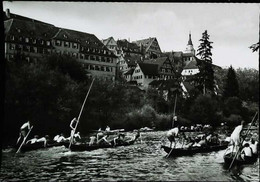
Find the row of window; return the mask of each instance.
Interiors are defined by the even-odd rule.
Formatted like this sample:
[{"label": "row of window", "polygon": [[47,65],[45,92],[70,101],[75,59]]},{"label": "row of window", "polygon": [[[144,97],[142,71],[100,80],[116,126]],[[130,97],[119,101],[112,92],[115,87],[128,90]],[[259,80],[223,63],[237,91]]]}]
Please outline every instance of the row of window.
[{"label": "row of window", "polygon": [[135,76],[132,78],[136,80],[137,79],[142,79],[142,75],[137,75],[139,76]]},{"label": "row of window", "polygon": [[164,68],[161,68],[161,72],[166,73],[174,73],[173,70]]},{"label": "row of window", "polygon": [[[10,50],[14,50],[28,52],[44,54],[50,54],[52,52],[51,49],[48,49],[39,47],[29,46],[14,44],[9,44],[9,48]],[[79,58],[80,59],[92,60],[104,62],[109,63],[113,63],[113,58],[107,57],[97,56],[84,54],[78,53],[73,53],[64,51],[63,54],[65,54],[73,57],[77,59]],[[57,50],[56,49],[56,53],[61,55],[62,53],[61,51]]]},{"label": "row of window", "polygon": [[45,54],[49,54],[51,53],[51,49],[48,49],[40,47],[27,46],[19,44],[9,44],[9,48],[10,50],[14,50],[28,52],[36,53]]},{"label": "row of window", "polygon": [[83,67],[87,70],[91,70],[102,71],[109,72],[113,72],[113,67],[105,66],[97,65],[87,64],[83,64]]},{"label": "row of window", "polygon": [[62,46],[63,44],[64,47],[78,49],[79,48],[79,44],[77,43],[73,43],[66,41],[64,41],[56,40],[55,43],[56,46]]},{"label": "row of window", "polygon": [[36,44],[51,46],[51,42],[47,40],[48,41],[41,39],[31,38],[19,36],[20,37],[16,37],[12,35],[10,36],[10,40],[15,41],[17,40],[21,42]]},{"label": "row of window", "polygon": [[136,70],[133,72],[138,73],[142,70],[138,69],[134,69]]},{"label": "row of window", "polygon": [[84,51],[92,53],[99,53],[103,54],[112,55],[112,52],[104,49],[93,48],[87,47],[81,47],[81,51]]}]

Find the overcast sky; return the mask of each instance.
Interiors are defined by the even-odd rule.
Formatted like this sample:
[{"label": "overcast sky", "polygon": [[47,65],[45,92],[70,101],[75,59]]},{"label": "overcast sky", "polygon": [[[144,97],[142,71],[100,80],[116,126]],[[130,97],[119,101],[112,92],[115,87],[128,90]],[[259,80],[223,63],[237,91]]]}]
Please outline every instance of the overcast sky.
[{"label": "overcast sky", "polygon": [[231,65],[236,68],[240,67],[245,68],[258,68],[258,52],[252,52],[249,46],[259,41],[259,20],[260,4],[254,3],[118,3],[112,2],[108,3],[104,2],[10,2],[3,1],[3,10],[9,8],[11,13],[13,13],[32,18],[52,24],[56,26],[85,32],[94,34],[100,39],[104,39],[112,36],[116,39],[130,39],[130,41],[152,37],[156,37],[158,41],[162,51],[181,51],[185,50],[188,40],[188,34],[191,32],[194,48],[197,50],[202,33],[207,29],[212,43],[213,63],[223,67],[227,67]]}]

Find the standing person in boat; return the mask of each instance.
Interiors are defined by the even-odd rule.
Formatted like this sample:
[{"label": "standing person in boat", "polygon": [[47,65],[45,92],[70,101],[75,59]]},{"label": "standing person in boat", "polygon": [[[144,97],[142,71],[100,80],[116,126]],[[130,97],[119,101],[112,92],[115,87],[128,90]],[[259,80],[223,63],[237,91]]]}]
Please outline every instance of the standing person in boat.
[{"label": "standing person in boat", "polygon": [[241,142],[240,138],[241,132],[243,128],[245,122],[246,121],[242,120],[240,125],[237,126],[232,133],[230,137],[230,142],[233,147],[232,148],[232,153],[235,152],[237,152],[240,146],[241,146]]},{"label": "standing person in boat", "polygon": [[23,137],[23,140],[31,128],[30,121],[28,121],[22,125],[20,129],[19,137],[17,141],[17,145]]},{"label": "standing person in boat", "polygon": [[74,142],[75,129],[78,121],[76,117],[74,118],[73,118],[70,124],[71,132],[70,138],[72,141],[73,144]]},{"label": "standing person in boat", "polygon": [[110,127],[108,125],[105,130],[106,131],[110,131]]},{"label": "standing person in boat", "polygon": [[91,136],[90,139],[89,146],[91,146],[95,144],[96,144],[96,138],[97,140],[96,136]]},{"label": "standing person in boat", "polygon": [[179,131],[179,126],[177,125],[176,127],[168,131],[166,135],[168,139],[170,142],[170,147],[172,147],[172,142],[174,142],[174,147],[175,149],[176,143],[175,139],[178,135]]}]

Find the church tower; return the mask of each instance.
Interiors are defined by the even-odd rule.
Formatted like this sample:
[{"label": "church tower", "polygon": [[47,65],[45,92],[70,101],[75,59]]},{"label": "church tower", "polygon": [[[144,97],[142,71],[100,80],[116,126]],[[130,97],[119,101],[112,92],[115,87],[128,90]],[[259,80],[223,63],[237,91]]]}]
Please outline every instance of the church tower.
[{"label": "church tower", "polygon": [[188,53],[193,53],[191,54],[195,55],[195,48],[194,50],[191,38],[191,33],[189,33],[189,38],[187,46],[185,51],[183,52]]}]

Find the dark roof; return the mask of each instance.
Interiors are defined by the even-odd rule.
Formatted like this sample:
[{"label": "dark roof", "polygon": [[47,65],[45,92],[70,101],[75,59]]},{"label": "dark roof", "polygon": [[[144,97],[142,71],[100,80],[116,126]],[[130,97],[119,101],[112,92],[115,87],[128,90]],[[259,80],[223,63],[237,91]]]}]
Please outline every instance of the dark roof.
[{"label": "dark roof", "polygon": [[158,57],[160,58],[152,59],[146,59],[142,62],[152,64],[156,64],[160,66],[164,64],[164,62],[169,58],[165,57]]},{"label": "dark roof", "polygon": [[185,65],[184,69],[197,69],[198,68],[197,63],[197,61],[193,60],[189,62],[188,62],[186,66]]},{"label": "dark roof", "polygon": [[136,43],[132,43],[128,41],[125,39],[121,40],[117,40],[117,43],[118,47],[126,48],[129,49],[133,49],[131,50],[135,49],[139,49],[138,50],[140,53],[140,48]]},{"label": "dark roof", "polygon": [[153,76],[157,76],[158,74],[158,65],[156,64],[140,63],[139,64],[140,68],[144,74],[145,75]]},{"label": "dark roof", "polygon": [[186,89],[188,93],[193,89],[194,89],[194,85],[193,85],[189,82],[188,81],[184,81],[183,84]]},{"label": "dark roof", "polygon": [[5,30],[5,35],[11,34],[12,35],[27,37],[30,37],[40,39],[48,40],[56,33],[58,29],[54,26],[49,24],[44,24],[37,22],[30,21],[26,21],[15,19],[9,19],[11,20],[7,20],[4,22]]},{"label": "dark roof", "polygon": [[194,57],[196,56],[192,53],[183,53],[183,57]]},{"label": "dark roof", "polygon": [[155,37],[151,38],[150,36],[150,38],[133,41],[136,42],[139,46],[141,44],[147,47],[149,47],[151,44],[156,38]]},{"label": "dark roof", "polygon": [[127,55],[125,56],[124,57],[124,58],[126,62],[129,66],[136,66],[137,63],[141,61],[141,57],[143,56],[139,55]]},{"label": "dark roof", "polygon": [[132,75],[134,71],[134,69],[132,69],[128,70],[125,74],[124,72],[124,75]]},{"label": "dark roof", "polygon": [[3,17],[4,21],[11,19],[15,19],[25,21],[29,21],[33,22],[40,23],[48,25],[53,25],[45,22],[44,22],[34,19],[30,18],[15,14],[11,13],[10,12],[10,17],[7,17],[6,12],[3,12]]}]

